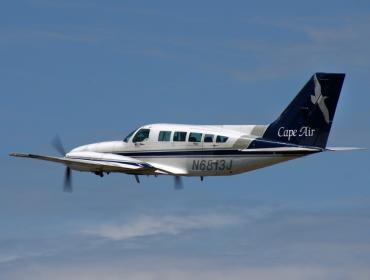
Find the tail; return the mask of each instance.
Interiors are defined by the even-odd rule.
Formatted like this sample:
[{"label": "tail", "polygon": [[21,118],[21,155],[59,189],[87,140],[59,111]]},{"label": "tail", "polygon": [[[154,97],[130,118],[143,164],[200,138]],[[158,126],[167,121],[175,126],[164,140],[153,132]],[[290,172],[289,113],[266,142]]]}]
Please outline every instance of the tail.
[{"label": "tail", "polygon": [[323,73],[315,73],[276,121],[270,124],[263,135],[263,138],[281,142],[285,142],[302,146],[308,146],[325,148],[326,146],[339,97],[345,76],[345,74]]}]

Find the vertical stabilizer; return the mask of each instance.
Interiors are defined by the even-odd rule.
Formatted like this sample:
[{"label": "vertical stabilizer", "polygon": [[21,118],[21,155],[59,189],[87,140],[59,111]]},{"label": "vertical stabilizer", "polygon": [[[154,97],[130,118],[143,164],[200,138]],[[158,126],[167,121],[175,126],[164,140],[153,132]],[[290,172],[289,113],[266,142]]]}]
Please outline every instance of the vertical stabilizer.
[{"label": "vertical stabilizer", "polygon": [[305,146],[311,146],[325,148],[326,146],[337,104],[345,76],[345,74],[323,73],[316,73],[311,78],[279,117],[279,118],[269,125],[263,136],[263,138]]}]

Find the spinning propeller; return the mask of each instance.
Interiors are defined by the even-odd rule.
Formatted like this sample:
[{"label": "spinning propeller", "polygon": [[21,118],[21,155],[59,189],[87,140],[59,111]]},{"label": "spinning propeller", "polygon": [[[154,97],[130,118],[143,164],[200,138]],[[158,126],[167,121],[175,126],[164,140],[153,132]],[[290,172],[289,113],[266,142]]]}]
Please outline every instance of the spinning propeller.
[{"label": "spinning propeller", "polygon": [[[63,191],[66,192],[73,192],[72,185],[71,171],[70,167],[67,166],[65,172],[64,178]],[[66,152],[61,140],[59,136],[57,134],[52,141],[51,143],[52,145],[58,153],[64,157],[66,154]]]}]

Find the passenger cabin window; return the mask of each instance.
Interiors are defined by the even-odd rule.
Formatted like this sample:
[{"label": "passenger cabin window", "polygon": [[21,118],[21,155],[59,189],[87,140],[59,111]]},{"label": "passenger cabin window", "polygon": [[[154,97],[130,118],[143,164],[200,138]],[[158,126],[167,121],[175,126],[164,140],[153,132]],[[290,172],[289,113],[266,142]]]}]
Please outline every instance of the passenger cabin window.
[{"label": "passenger cabin window", "polygon": [[135,143],[137,142],[141,142],[148,138],[149,138],[150,129],[140,129],[135,135],[132,141]]},{"label": "passenger cabin window", "polygon": [[186,141],[186,138],[187,132],[174,132],[173,141],[182,142]]},{"label": "passenger cabin window", "polygon": [[135,132],[137,130],[135,130],[133,131],[126,136],[123,141],[127,143],[132,136]]},{"label": "passenger cabin window", "polygon": [[170,141],[171,135],[171,131],[160,131],[158,139],[158,141]]},{"label": "passenger cabin window", "polygon": [[225,143],[228,139],[228,137],[224,136],[220,136],[219,134],[216,138],[216,143]]},{"label": "passenger cabin window", "polygon": [[191,142],[201,142],[202,134],[200,133],[196,133],[192,132],[191,134],[190,132],[189,139],[188,141]]},{"label": "passenger cabin window", "polygon": [[214,135],[210,134],[205,134],[204,141],[206,143],[212,143],[214,138]]}]

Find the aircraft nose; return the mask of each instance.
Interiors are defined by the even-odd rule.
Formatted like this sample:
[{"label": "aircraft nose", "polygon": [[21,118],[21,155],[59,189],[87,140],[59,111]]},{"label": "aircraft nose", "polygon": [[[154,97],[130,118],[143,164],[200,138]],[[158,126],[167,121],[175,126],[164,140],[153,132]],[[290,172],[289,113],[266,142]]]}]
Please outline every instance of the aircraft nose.
[{"label": "aircraft nose", "polygon": [[87,151],[88,149],[88,145],[82,145],[84,146],[79,146],[71,150],[70,153],[76,152]]},{"label": "aircraft nose", "polygon": [[122,141],[110,141],[108,142],[102,142],[89,144],[77,147],[71,150],[69,153],[80,152],[90,152],[109,153],[122,146]]}]

